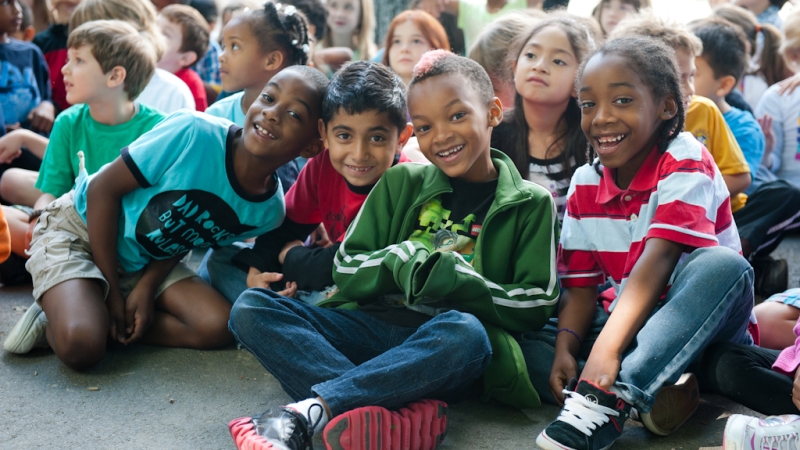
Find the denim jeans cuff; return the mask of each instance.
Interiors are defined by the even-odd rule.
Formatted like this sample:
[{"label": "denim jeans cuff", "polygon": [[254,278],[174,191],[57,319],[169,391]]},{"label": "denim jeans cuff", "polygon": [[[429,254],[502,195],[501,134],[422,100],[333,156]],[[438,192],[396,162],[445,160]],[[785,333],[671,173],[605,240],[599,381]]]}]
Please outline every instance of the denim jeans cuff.
[{"label": "denim jeans cuff", "polygon": [[639,413],[648,413],[654,403],[655,399],[640,389],[630,384],[626,383],[617,382],[611,387],[610,391],[615,393],[619,397],[636,408]]},{"label": "denim jeans cuff", "polygon": [[338,401],[334,392],[326,388],[327,382],[322,383],[311,386],[312,396],[320,397],[328,407],[332,418],[333,418],[347,411],[343,409],[342,403]]}]

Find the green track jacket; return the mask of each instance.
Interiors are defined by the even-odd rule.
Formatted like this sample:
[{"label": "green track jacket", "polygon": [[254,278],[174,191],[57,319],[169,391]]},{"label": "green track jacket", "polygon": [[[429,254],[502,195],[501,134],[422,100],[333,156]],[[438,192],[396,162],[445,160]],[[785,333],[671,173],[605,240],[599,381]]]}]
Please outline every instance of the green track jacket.
[{"label": "green track jacket", "polygon": [[493,348],[492,362],[484,375],[484,398],[494,398],[517,407],[539,406],[539,399],[529,380],[525,363],[518,343],[507,331],[516,333],[541,329],[551,315],[558,301],[559,287],[556,268],[558,224],[554,203],[548,191],[533,183],[523,180],[513,163],[505,154],[492,149],[492,160],[498,172],[498,185],[495,199],[484,219],[475,247],[471,266],[457,253],[432,252],[421,243],[409,241],[423,204],[434,197],[452,191],[448,177],[434,165],[402,164],[388,170],[373,189],[356,218],[351,224],[334,260],[333,278],[340,291],[325,303],[329,306],[355,307],[367,304],[386,294],[404,294],[408,305],[422,305],[431,300],[447,299],[455,303],[457,309],[475,315],[485,326]]}]

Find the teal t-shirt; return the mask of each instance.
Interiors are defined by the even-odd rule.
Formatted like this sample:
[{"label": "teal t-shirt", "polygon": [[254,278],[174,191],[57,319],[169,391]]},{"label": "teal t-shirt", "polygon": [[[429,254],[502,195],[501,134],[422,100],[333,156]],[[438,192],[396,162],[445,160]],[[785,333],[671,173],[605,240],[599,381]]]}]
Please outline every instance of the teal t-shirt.
[{"label": "teal t-shirt", "polygon": [[112,126],[99,123],[92,118],[88,104],[79,104],[66,109],[56,118],[35,186],[43,192],[59,197],[67,192],[73,187],[78,174],[79,166],[78,151],[84,151],[86,172],[91,175],[120,155],[120,151],[163,120],[165,116],[157,110],[137,103],[138,110],[128,122]]},{"label": "teal t-shirt", "polygon": [[[157,126],[122,150],[122,158],[141,186],[122,197],[117,244],[118,260],[126,274],[140,270],[152,259],[168,259],[196,248],[201,249],[216,245],[224,246],[240,240],[261,235],[279,226],[285,215],[284,192],[276,176],[275,188],[265,194],[254,196],[246,193],[236,178],[233,167],[234,140],[241,128],[226,120],[187,110],[181,110],[168,117]],[[81,178],[76,187],[74,201],[76,211],[86,221],[86,189],[93,176]]]},{"label": "teal t-shirt", "polygon": [[244,95],[244,91],[240,91],[214,103],[206,109],[206,113],[216,117],[220,117],[228,120],[239,126],[244,126],[245,119],[246,115],[242,108],[242,100]]}]

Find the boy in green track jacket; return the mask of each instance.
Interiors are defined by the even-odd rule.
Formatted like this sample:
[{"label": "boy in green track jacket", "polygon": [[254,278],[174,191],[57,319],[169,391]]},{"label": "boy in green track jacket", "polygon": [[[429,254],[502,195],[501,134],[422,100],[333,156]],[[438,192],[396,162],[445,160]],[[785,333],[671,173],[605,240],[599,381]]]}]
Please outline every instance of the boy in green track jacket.
[{"label": "boy in green track jacket", "polygon": [[556,264],[558,225],[554,202],[546,190],[522,179],[509,157],[489,148],[491,129],[502,121],[502,107],[484,70],[476,63],[443,50],[426,53],[416,68],[409,90],[409,109],[421,151],[434,165],[404,164],[388,170],[373,189],[336,254],[333,277],[340,291],[325,303],[335,309],[315,307],[260,289],[247,290],[235,303],[229,324],[233,333],[281,383],[285,391],[296,400],[274,417],[237,418],[229,426],[239,449],[264,441],[298,449],[321,429],[329,449],[398,448],[406,445],[399,436],[412,436],[413,448],[433,448],[444,438],[446,405],[438,399],[459,399],[483,375],[484,395],[521,407],[537,406],[540,401],[528,378],[519,344],[511,335],[540,329],[551,315],[559,298]]}]

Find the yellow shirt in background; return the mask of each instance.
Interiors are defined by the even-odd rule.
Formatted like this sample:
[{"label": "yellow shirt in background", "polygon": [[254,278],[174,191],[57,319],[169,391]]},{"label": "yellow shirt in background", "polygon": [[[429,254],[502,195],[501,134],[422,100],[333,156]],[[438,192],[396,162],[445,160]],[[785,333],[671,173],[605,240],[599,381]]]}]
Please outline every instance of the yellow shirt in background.
[{"label": "yellow shirt in background", "polygon": [[[704,97],[694,96],[693,97],[686,115],[685,130],[689,132],[706,147],[714,159],[722,175],[734,175],[751,172],[741,149],[718,107],[710,100]],[[747,194],[741,193],[731,199],[731,211],[735,212],[743,208],[747,200]]]}]

